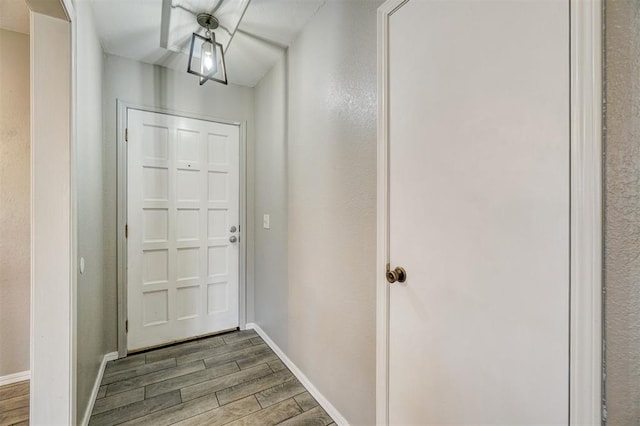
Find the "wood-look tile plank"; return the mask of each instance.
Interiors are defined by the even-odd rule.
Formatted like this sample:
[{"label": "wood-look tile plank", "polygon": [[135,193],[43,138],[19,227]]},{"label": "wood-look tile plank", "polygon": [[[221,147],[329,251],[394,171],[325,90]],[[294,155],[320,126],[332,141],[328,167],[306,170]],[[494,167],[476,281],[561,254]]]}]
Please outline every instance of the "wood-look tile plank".
[{"label": "wood-look tile plank", "polygon": [[181,394],[183,402],[228,388],[268,375],[272,374],[270,368],[265,364],[250,369],[244,370],[221,377],[193,385],[185,387],[181,389]]},{"label": "wood-look tile plank", "polygon": [[224,406],[208,411],[174,424],[176,426],[200,426],[204,425],[211,426],[218,426],[226,424],[230,422],[261,410],[261,407],[253,395],[247,397]]},{"label": "wood-look tile plank", "polygon": [[28,420],[29,416],[29,406],[22,407],[6,411],[0,411],[0,425],[11,425]]},{"label": "wood-look tile plank", "polygon": [[107,375],[117,372],[123,371],[138,366],[145,364],[145,354],[134,354],[126,357],[108,362],[105,368],[104,374]]},{"label": "wood-look tile plank", "polygon": [[255,345],[257,345],[265,343],[263,339],[262,338],[258,336],[259,337],[254,337],[250,339],[250,342]]},{"label": "wood-look tile plank", "polygon": [[107,386],[105,385],[101,385],[99,388],[96,399],[98,399],[102,398],[106,396],[107,388]]},{"label": "wood-look tile plank", "polygon": [[253,329],[203,339],[135,355],[133,360],[126,359],[115,361],[103,378],[90,424],[117,424],[159,426],[180,425],[227,425],[239,426],[283,424],[288,425],[334,425],[333,421]]},{"label": "wood-look tile plank", "polygon": [[29,406],[29,397],[28,393],[27,395],[23,395],[8,399],[2,400],[0,402],[0,412],[7,411],[28,406]]},{"label": "wood-look tile plank", "polygon": [[268,348],[268,350],[265,350],[264,353],[261,353],[254,356],[237,359],[236,361],[240,369],[245,369],[250,368],[257,365],[266,363],[278,360],[277,356],[272,350]]},{"label": "wood-look tile plank", "polygon": [[267,426],[276,425],[301,413],[301,409],[293,399],[289,399],[276,404],[227,424],[229,426]]},{"label": "wood-look tile plank", "polygon": [[129,391],[119,393],[96,400],[93,409],[92,415],[96,415],[108,411],[143,400],[145,397],[144,387],[140,387]]},{"label": "wood-look tile plank", "polygon": [[168,408],[181,403],[180,396],[178,391],[167,393],[148,399],[143,400],[92,416],[89,423],[90,426],[111,425],[122,423],[126,421],[147,415],[153,412]]},{"label": "wood-look tile plank", "polygon": [[239,371],[238,365],[233,360],[231,362],[213,367],[202,371],[198,371],[176,377],[146,386],[145,398],[151,397],[174,390],[178,390],[182,388],[209,380],[235,372]]},{"label": "wood-look tile plank", "polygon": [[225,345],[225,342],[220,336],[214,337],[187,342],[179,345],[171,346],[150,351],[146,353],[146,362],[149,363],[159,361],[164,359],[173,358],[213,348],[219,346]]},{"label": "wood-look tile plank", "polygon": [[216,392],[220,405],[224,405],[230,402],[275,386],[289,380],[294,376],[288,371],[285,370],[265,376]]},{"label": "wood-look tile plank", "polygon": [[15,423],[12,425],[10,426],[29,426],[29,421],[28,419],[17,423]]},{"label": "wood-look tile plank", "polygon": [[299,404],[303,411],[307,411],[314,407],[318,406],[318,402],[308,393],[310,392],[304,392],[300,394],[295,396],[294,398],[298,404]]},{"label": "wood-look tile plank", "polygon": [[278,359],[277,360],[268,362],[268,364],[274,372],[280,371],[281,370],[286,369],[286,367],[282,361]]},{"label": "wood-look tile plank", "polygon": [[178,365],[198,360],[202,360],[214,357],[231,352],[237,351],[248,347],[252,346],[251,342],[247,340],[240,341],[218,346],[204,350],[176,357],[176,361]]},{"label": "wood-look tile plank", "polygon": [[245,330],[223,335],[222,336],[224,340],[227,344],[233,342],[241,340],[250,339],[255,337],[259,337],[255,330]]},{"label": "wood-look tile plank", "polygon": [[176,361],[174,357],[167,359],[151,363],[144,364],[136,367],[119,372],[114,372],[109,375],[104,375],[101,384],[104,385],[110,384],[119,381],[147,374],[176,366]]},{"label": "wood-look tile plank", "polygon": [[267,353],[272,353],[271,349],[265,345],[250,345],[249,347],[217,355],[204,359],[205,365],[209,368],[213,366],[231,361],[237,361]]},{"label": "wood-look tile plank", "polygon": [[121,425],[126,426],[167,426],[189,418],[218,407],[219,405],[215,394],[210,394],[187,402],[176,405],[124,423]]},{"label": "wood-look tile plank", "polygon": [[317,407],[291,418],[285,421],[280,424],[282,426],[327,426],[333,422],[330,416],[319,406]]},{"label": "wood-look tile plank", "polygon": [[197,371],[204,370],[205,367],[203,361],[197,361],[195,362],[172,368],[167,369],[121,381],[110,384],[107,389],[107,396],[133,389],[145,386]]},{"label": "wood-look tile plank", "polygon": [[304,387],[297,379],[293,378],[293,379],[255,394],[256,398],[262,407],[266,408],[277,403],[293,397],[306,391]]},{"label": "wood-look tile plank", "polygon": [[29,394],[29,380],[15,383],[9,385],[1,386],[0,389],[0,400],[8,399],[13,398],[18,396],[27,395]]}]

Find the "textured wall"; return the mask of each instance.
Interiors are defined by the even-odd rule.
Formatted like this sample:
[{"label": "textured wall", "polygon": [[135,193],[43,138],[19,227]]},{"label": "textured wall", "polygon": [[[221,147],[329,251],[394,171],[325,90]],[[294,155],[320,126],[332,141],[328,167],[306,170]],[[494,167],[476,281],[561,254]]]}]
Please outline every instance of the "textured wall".
[{"label": "textured wall", "polygon": [[605,76],[606,80],[605,139],[605,273],[606,299],[605,303],[606,375],[605,391],[607,400],[609,425],[640,425],[640,2],[636,0],[605,0]]},{"label": "textured wall", "polygon": [[[288,228],[287,199],[286,86],[286,56],[284,56],[259,83],[255,88],[256,146],[255,203],[255,320],[267,334],[284,350],[288,351],[288,272],[287,268],[288,254],[287,248]],[[263,214],[270,214],[270,229],[263,229]]]},{"label": "textured wall", "polygon": [[220,84],[208,83],[199,87],[198,78],[185,72],[180,72],[111,55],[106,55],[104,69],[103,103],[104,133],[104,161],[103,165],[105,208],[105,242],[104,263],[106,270],[105,278],[110,284],[109,291],[105,296],[107,304],[105,320],[109,338],[109,351],[116,351],[117,342],[116,255],[116,199],[117,195],[116,178],[117,174],[116,161],[116,99],[137,105],[164,108],[187,113],[193,113],[233,121],[247,121],[247,230],[244,234],[248,241],[247,254],[247,311],[248,321],[253,321],[253,182],[254,165],[253,142],[254,135],[253,104],[253,89],[234,85],[225,86]]},{"label": "textured wall", "polygon": [[29,56],[30,44],[28,35],[0,29],[0,247],[0,377],[29,370],[30,276],[30,90]]},{"label": "textured wall", "polygon": [[102,104],[103,52],[96,33],[93,14],[90,2],[78,2],[76,7],[77,21],[77,144],[76,149],[77,199],[78,206],[77,227],[78,257],[85,258],[85,270],[83,274],[77,273],[77,418],[81,419],[88,404],[92,389],[104,354],[113,350],[110,346],[110,331],[114,315],[106,310],[105,301],[114,284],[105,280],[104,255],[105,211],[111,204],[104,198],[102,124]]},{"label": "textured wall", "polygon": [[373,424],[375,420],[375,277],[376,217],[376,10],[381,2],[373,0],[328,1],[311,20],[289,50],[288,141],[288,272],[289,292],[288,355],[352,425]]}]

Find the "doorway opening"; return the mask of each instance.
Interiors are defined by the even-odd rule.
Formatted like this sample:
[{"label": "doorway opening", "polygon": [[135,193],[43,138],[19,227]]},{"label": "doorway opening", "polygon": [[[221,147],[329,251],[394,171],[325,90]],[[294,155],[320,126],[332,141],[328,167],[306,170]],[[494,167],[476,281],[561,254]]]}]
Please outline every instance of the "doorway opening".
[{"label": "doorway opening", "polygon": [[246,251],[244,233],[246,228],[245,157],[245,139],[244,124],[172,111],[131,105],[118,101],[118,257],[118,355],[123,358],[128,353],[245,327],[245,273]]}]

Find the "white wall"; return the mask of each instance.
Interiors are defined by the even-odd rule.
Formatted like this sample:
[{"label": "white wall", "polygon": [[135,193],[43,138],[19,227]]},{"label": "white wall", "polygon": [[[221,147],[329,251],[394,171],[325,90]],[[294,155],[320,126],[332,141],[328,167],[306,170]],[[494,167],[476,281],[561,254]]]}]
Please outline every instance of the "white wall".
[{"label": "white wall", "polygon": [[376,165],[376,10],[380,1],[363,0],[344,2],[327,2],[289,50],[289,131],[288,135],[289,211],[289,353],[293,360],[351,424],[373,424],[375,416],[375,329]]},{"label": "white wall", "polygon": [[74,424],[73,400],[72,346],[73,342],[72,315],[72,272],[71,268],[72,244],[71,135],[70,131],[71,113],[71,36],[68,22],[31,11],[31,166],[31,243],[31,349],[30,424]]},{"label": "white wall", "polygon": [[[105,234],[105,279],[110,285],[110,291],[106,295],[105,320],[108,331],[110,350],[116,350],[116,311],[117,307],[116,292],[116,172],[116,111],[117,99],[137,105],[165,108],[181,112],[208,116],[230,121],[247,122],[247,218],[253,218],[253,182],[254,164],[253,146],[254,134],[253,89],[232,85],[227,86],[210,82],[200,87],[197,77],[186,72],[180,72],[111,55],[106,55],[104,69],[103,113],[104,121],[104,160]],[[251,244],[253,240],[253,221],[248,219],[248,228],[244,236],[250,244],[247,251],[247,300],[248,320],[253,322],[253,248]]]},{"label": "white wall", "polygon": [[[287,267],[288,253],[287,247],[288,241],[287,184],[286,106],[287,64],[286,57],[284,53],[282,58],[260,82],[255,88],[256,153],[255,176],[255,313],[256,323],[284,350],[288,350],[288,271]],[[270,214],[270,229],[263,229],[263,214]]]},{"label": "white wall", "polygon": [[77,404],[77,418],[81,419],[90,401],[91,394],[104,354],[112,351],[113,336],[108,333],[113,327],[114,315],[106,310],[105,301],[115,285],[105,278],[104,257],[105,209],[112,205],[104,196],[102,120],[103,53],[96,31],[90,2],[81,1],[76,3],[77,104],[75,169],[77,190],[77,239],[78,261],[82,256],[85,260],[85,270],[83,274],[77,273]]},{"label": "white wall", "polygon": [[15,374],[29,370],[30,274],[30,118],[29,36],[21,33],[0,29],[0,115],[0,331],[0,377]]},{"label": "white wall", "polygon": [[[375,256],[376,234],[376,10],[381,1],[355,0],[347,2],[328,1],[311,20],[289,50],[287,68],[281,63],[256,87],[256,159],[256,320],[324,395],[351,424],[375,424]],[[260,228],[263,213],[271,213],[272,228],[269,232]],[[285,136],[278,124],[283,108],[287,110]],[[288,74],[288,88],[282,82],[285,68]],[[288,103],[282,106],[285,95]]]}]

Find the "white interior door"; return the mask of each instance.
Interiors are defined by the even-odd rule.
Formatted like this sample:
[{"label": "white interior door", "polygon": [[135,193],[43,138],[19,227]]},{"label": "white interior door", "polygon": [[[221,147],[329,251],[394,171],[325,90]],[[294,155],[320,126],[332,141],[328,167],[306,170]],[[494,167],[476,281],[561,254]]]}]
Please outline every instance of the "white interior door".
[{"label": "white interior door", "polygon": [[134,350],[237,327],[239,306],[239,126],[130,109],[128,113],[127,188],[127,260],[128,350]]},{"label": "white interior door", "polygon": [[389,17],[388,71],[389,205],[389,260],[392,269],[401,265],[407,272],[406,283],[389,284],[389,341],[388,414],[390,425],[567,425],[569,412],[570,148],[569,0],[468,0],[460,1],[410,0]]}]

